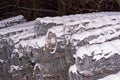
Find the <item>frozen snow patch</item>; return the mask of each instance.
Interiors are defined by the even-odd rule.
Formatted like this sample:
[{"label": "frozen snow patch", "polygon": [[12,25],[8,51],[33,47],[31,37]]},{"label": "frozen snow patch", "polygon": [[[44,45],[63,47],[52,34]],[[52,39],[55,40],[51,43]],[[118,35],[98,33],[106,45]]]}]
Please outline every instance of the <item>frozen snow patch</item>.
[{"label": "frozen snow patch", "polygon": [[100,80],[120,80],[120,72],[118,72],[118,73],[110,75],[101,79],[97,79]]},{"label": "frozen snow patch", "polygon": [[77,65],[75,64],[73,65],[69,68],[69,73],[72,73],[70,72],[77,74],[78,74],[77,71]]}]

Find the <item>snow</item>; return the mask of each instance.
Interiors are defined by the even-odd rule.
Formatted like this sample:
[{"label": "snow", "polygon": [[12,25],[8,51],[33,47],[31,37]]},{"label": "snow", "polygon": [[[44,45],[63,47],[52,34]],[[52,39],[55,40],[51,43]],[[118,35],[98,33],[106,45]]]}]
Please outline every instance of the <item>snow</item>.
[{"label": "snow", "polygon": [[[104,57],[105,59],[106,57],[106,59],[115,54],[119,54],[120,56],[120,52],[115,48],[120,48],[115,45],[120,43],[120,39],[118,42],[118,43],[116,41],[106,42],[102,43],[104,44],[95,44],[90,46],[86,46],[78,48],[77,52],[76,53],[75,58],[80,57],[82,60],[85,56],[83,55],[93,56],[93,59],[98,60]],[[115,46],[112,46],[113,44]],[[95,52],[94,53],[94,54],[91,53]],[[111,44],[112,42],[112,45]]]},{"label": "snow", "polygon": [[30,40],[20,41],[19,44],[20,44],[24,47],[29,46],[36,48],[43,47],[45,44],[46,37],[44,36],[40,36],[42,37]]},{"label": "snow", "polygon": [[34,66],[34,69],[32,70],[36,70],[38,67],[40,71],[42,66],[40,63],[36,63]]},{"label": "snow", "polygon": [[19,34],[12,36],[10,36],[11,39],[15,41],[13,42],[16,43],[20,41],[20,39],[22,39],[32,36],[36,35],[33,33],[27,33],[29,34],[26,33],[21,35]]},{"label": "snow", "polygon": [[40,20],[42,24],[43,23],[52,23],[52,20],[49,18],[45,18],[47,19],[42,19]]},{"label": "snow", "polygon": [[68,16],[64,16],[60,18],[62,19],[64,23],[69,23],[71,20],[72,19]]},{"label": "snow", "polygon": [[11,65],[10,68],[10,72],[13,72],[15,70],[22,70],[22,66],[17,66],[19,65],[15,66],[17,65]]},{"label": "snow", "polygon": [[1,59],[0,58],[0,62],[3,63],[5,61]]},{"label": "snow", "polygon": [[73,73],[78,74],[77,71],[77,67],[75,63],[74,65],[72,65],[69,69],[69,73],[72,72]]},{"label": "snow", "polygon": [[53,23],[60,24],[64,23],[63,22],[63,19],[62,21],[61,17],[53,17],[51,18]]},{"label": "snow", "polygon": [[10,18],[0,21],[0,27],[5,27],[6,26],[6,22],[7,23],[18,21],[21,21],[19,20],[24,19],[24,16],[20,15],[18,16],[17,16]]},{"label": "snow", "polygon": [[50,28],[48,31],[46,35],[48,35],[49,32],[55,33],[57,37],[60,37],[64,34],[63,31],[64,26],[57,26]]},{"label": "snow", "polygon": [[12,32],[23,30],[31,28],[35,27],[34,26],[35,21],[32,21],[25,23],[13,26],[2,29],[0,29],[0,34],[4,35],[5,34]]},{"label": "snow", "polygon": [[24,54],[23,53],[19,53],[19,58],[23,57]]},{"label": "snow", "polygon": [[68,27],[74,27],[72,26],[76,25],[80,24],[80,21],[73,21],[71,22],[63,24]]},{"label": "snow", "polygon": [[[97,29],[89,32],[88,31],[85,31],[83,33],[76,33],[76,34],[73,34],[72,39],[79,39],[79,40],[82,40],[87,37],[91,35],[100,35],[100,36],[98,37],[98,39],[94,40],[93,42],[90,42],[91,44],[95,42],[97,43],[98,42],[99,43],[99,42],[104,42],[106,40],[110,39],[116,36],[118,36],[115,29],[109,29],[109,28],[111,28],[111,26],[109,28],[108,27],[106,28],[106,27],[105,28],[103,27],[103,29],[100,30],[100,29]],[[82,22],[91,22],[87,25],[87,27],[84,26],[84,28],[90,29],[89,28],[98,28],[106,24],[105,24],[103,20],[101,20],[101,18],[97,18],[93,20],[92,22],[89,19],[82,20]],[[76,25],[77,24],[81,25],[78,28],[80,28],[82,26],[83,27],[82,23],[78,21],[70,22],[70,23],[65,23],[65,27],[67,25],[67,26],[70,26],[70,25]],[[60,33],[59,33],[60,31],[59,32],[55,32],[59,28],[62,31],[60,28],[60,27],[56,27],[54,29],[51,29],[52,32],[57,34],[56,35],[60,34]],[[100,35],[102,32],[105,36]],[[61,35],[59,35],[59,37],[63,34],[61,33]],[[116,34],[112,34],[112,33],[116,33]],[[110,30],[107,30],[107,28]],[[112,26],[113,28],[114,26]],[[107,35],[106,32],[107,32]],[[118,33],[118,34],[120,34]],[[102,41],[101,40],[102,39]],[[105,17],[106,18],[106,17]],[[113,23],[114,24],[114,23]],[[90,26],[91,25],[91,26]],[[115,25],[116,26],[116,25]],[[105,37],[105,38],[104,38]]]},{"label": "snow", "polygon": [[75,56],[76,58],[79,57],[82,59],[84,58],[84,54],[86,54],[90,56],[91,54],[92,53],[88,52],[87,47],[80,47],[77,51]]},{"label": "snow", "polygon": [[120,72],[118,72],[118,73],[110,75],[101,79],[97,79],[100,80],[120,80]]},{"label": "snow", "polygon": [[87,76],[92,76],[94,74],[92,72],[85,70],[78,72],[82,75]]},{"label": "snow", "polygon": [[[87,52],[90,50],[93,48],[94,49],[96,49],[96,50],[93,50],[94,54],[95,55],[93,59],[99,60],[100,59],[103,57],[108,58],[113,55],[117,53],[118,54],[120,54],[120,49],[115,50],[117,49],[115,48],[120,48],[116,45],[118,45],[120,41],[116,42],[117,41],[112,41],[112,45],[111,43],[107,43],[104,41],[111,39],[115,37],[118,37],[120,34],[119,30],[117,33],[116,28],[120,28],[120,25],[115,25],[118,24],[112,21],[109,23],[106,23],[109,19],[109,21],[111,20],[107,17],[103,17],[104,19],[104,21],[106,20],[106,22],[105,22],[104,22],[99,18],[97,18],[94,20],[98,22],[94,24],[96,27],[97,28],[103,25],[108,24],[112,24],[110,23],[115,24],[114,25],[106,27],[104,27],[101,29],[96,29],[92,31],[85,31],[82,33],[73,34],[72,37],[72,39],[78,40],[82,41],[83,40],[89,36],[94,35],[99,35],[99,37],[97,37],[97,38],[90,41],[89,42],[90,45],[96,43],[94,44],[101,43],[103,44],[97,45],[95,46],[99,46],[99,47],[97,50],[96,47],[92,47],[91,49],[91,46],[87,46],[81,47],[77,50],[76,55],[77,56],[81,57],[79,58],[84,58],[84,56],[85,54],[89,56],[93,55],[91,53],[93,52]],[[91,22],[88,20],[84,20],[84,22]],[[101,55],[97,55],[101,53],[102,53]],[[115,16],[114,16],[115,18],[117,17]],[[113,46],[114,44],[115,46],[115,47]],[[87,50],[88,48],[89,50]],[[103,24],[100,24],[101,23]],[[102,34],[104,35],[101,35]]]},{"label": "snow", "polygon": [[116,40],[109,43],[116,49],[116,50],[120,52],[120,47],[119,43],[120,45],[120,40]]},{"label": "snow", "polygon": [[48,24],[49,23],[53,23],[53,19],[52,21],[51,17],[46,17],[42,18],[38,18],[34,21],[41,23],[41,24],[44,23]]},{"label": "snow", "polygon": [[92,24],[94,28],[98,28],[104,25],[104,21],[100,18],[97,18],[92,21],[93,23]]},{"label": "snow", "polygon": [[[102,59],[100,58],[105,58],[107,59],[113,55],[115,54],[119,54],[120,56],[120,40],[118,39],[115,40],[111,39],[120,36],[120,12],[97,12],[99,13],[80,14],[64,16],[60,17],[60,16],[55,17],[51,17],[37,18],[36,20],[24,23],[18,25],[18,24],[13,26],[1,29],[0,30],[0,34],[5,35],[9,34],[10,33],[15,32],[15,34],[10,34],[9,38],[10,38],[14,41],[16,48],[13,52],[16,53],[18,53],[20,59],[24,55],[21,51],[20,53],[17,48],[20,48],[17,46],[21,45],[22,47],[26,47],[30,46],[34,48],[39,48],[44,47],[47,41],[46,40],[47,37],[49,32],[51,32],[55,34],[57,38],[57,43],[61,41],[62,43],[63,39],[63,36],[66,40],[66,43],[63,42],[65,46],[68,41],[69,40],[72,44],[72,46],[75,46],[77,50],[75,54],[73,56],[76,60],[79,56],[81,59],[85,58],[85,55],[90,56],[92,56],[96,61]],[[62,24],[57,26],[51,26],[53,27],[49,28],[46,34],[47,35],[42,35],[35,37],[35,33],[34,29],[36,21],[37,22],[41,24],[42,23],[48,24],[51,23]],[[116,74],[113,74],[104,78],[97,80],[120,80],[120,72]],[[69,69],[69,73],[73,73],[78,74],[78,71],[77,64],[73,64]],[[13,70],[18,70],[23,69],[19,66],[15,65],[11,65],[11,67],[10,71],[13,72]],[[4,22],[8,22],[14,20],[14,18],[13,18],[1,21],[0,22],[0,27],[3,27],[4,23]],[[41,69],[42,65],[38,63],[36,63],[34,67],[34,71],[37,68]],[[81,75],[82,74],[93,75],[88,71],[86,71],[82,70],[84,71],[79,71]],[[79,46],[78,43],[79,45],[81,41],[85,41],[89,42],[85,45]],[[56,52],[58,43],[56,45],[53,52],[51,51],[50,53],[52,54]],[[55,38],[51,39],[51,43],[54,44],[55,42]],[[90,36],[94,36],[94,38],[93,39],[89,39]],[[35,58],[32,58],[31,61],[35,62]],[[13,54],[12,53],[11,58],[15,56],[15,54]],[[22,18],[24,16],[18,16],[18,18]],[[3,63],[4,61],[0,59],[0,63],[1,61]],[[23,32],[18,32],[21,31]]]},{"label": "snow", "polygon": [[94,39],[89,42],[90,44],[97,43],[102,43],[106,41],[104,40],[106,40],[104,36],[100,35],[97,39]]},{"label": "snow", "polygon": [[[111,16],[106,16],[102,17],[102,18],[105,24],[106,22],[107,26],[108,24],[112,24],[113,25],[118,23],[120,21],[118,20],[113,20],[109,17],[113,17]],[[115,17],[115,16],[114,15],[114,17]],[[116,17],[117,19],[117,16]]]},{"label": "snow", "polygon": [[120,29],[120,25],[116,25],[114,26],[113,26],[116,30]]},{"label": "snow", "polygon": [[13,58],[16,54],[14,52],[12,55],[11,53],[11,58]]},{"label": "snow", "polygon": [[82,40],[91,35],[89,32],[86,32],[82,33],[80,34],[82,35],[78,34],[73,34],[72,39],[81,40]]},{"label": "snow", "polygon": [[[63,23],[63,25],[61,26],[56,26],[49,29],[47,33],[52,32],[58,37],[60,38],[61,37],[64,35],[66,39],[67,40],[71,39],[71,44],[72,42],[74,46],[78,47],[78,49],[75,56],[83,59],[85,57],[84,55],[92,56],[92,52],[94,52],[93,60],[94,59],[98,60],[100,59],[104,57],[104,58],[108,58],[113,55],[117,53],[118,54],[120,54],[120,50],[118,46],[117,45],[115,40],[114,40],[110,42],[106,42],[107,40],[111,40],[111,39],[119,36],[120,35],[120,31],[117,31],[117,29],[120,29],[120,25],[118,24],[120,20],[118,17],[120,14],[120,13],[114,12],[112,13],[102,12],[99,14],[100,13],[86,14],[80,14],[65,16],[62,17],[62,22],[60,17],[56,17],[52,18],[52,22],[53,21],[60,19],[61,23]],[[89,44],[87,46],[83,45],[82,47],[76,45],[80,42],[78,41],[82,41],[86,39],[91,36],[99,36],[89,40],[87,40]],[[81,28],[83,28],[86,30],[84,31],[80,31],[76,32]],[[60,41],[62,40],[58,40],[56,41]],[[119,41],[117,42],[118,44],[119,42]],[[74,32],[73,34],[71,33]],[[77,40],[76,42],[74,41]],[[50,22],[49,20],[48,22]],[[78,20],[80,21],[77,21]],[[76,26],[77,25],[79,26]]]},{"label": "snow", "polygon": [[[15,34],[11,34],[9,37],[13,40],[16,45],[22,45],[23,47],[30,46],[34,47],[35,48],[43,47],[45,45],[46,41],[46,36],[44,35],[40,36],[36,38],[30,38],[34,36],[35,36],[34,27],[36,22],[48,24],[49,23],[64,24],[59,26],[54,26],[51,28],[49,28],[46,35],[50,32],[54,33],[58,39],[57,40],[57,41],[61,41],[63,38],[64,35],[68,43],[69,38],[70,40],[73,45],[74,46],[78,47],[78,49],[76,53],[76,57],[79,56],[80,58],[84,58],[84,54],[85,56],[86,54],[89,56],[93,55],[90,53],[94,52],[94,56],[93,58],[97,60],[101,59],[103,57],[107,58],[116,53],[120,54],[119,53],[120,49],[120,46],[118,45],[120,42],[119,40],[115,40],[110,42],[106,42],[106,41],[115,37],[117,37],[120,35],[120,31],[116,31],[119,29],[120,29],[120,25],[118,23],[120,22],[120,18],[119,17],[120,13],[118,12],[97,12],[99,13],[80,14],[64,16],[60,17],[61,16],[54,17],[50,17],[38,18],[34,21],[29,22],[13,26],[2,29],[0,29],[0,34],[5,35],[12,32],[16,32]],[[79,45],[79,42],[84,40],[90,37],[91,36],[99,36],[89,40],[87,40],[89,44],[87,46],[85,45],[81,46],[77,46],[78,43]],[[23,30],[23,32],[19,33],[17,32],[20,31]],[[21,18],[24,16],[20,16],[17,18]],[[82,27],[83,31],[80,31]],[[15,18],[11,18],[10,20],[14,19]],[[99,54],[102,53],[102,55]],[[9,21],[8,19],[7,21]],[[109,49],[111,50],[108,50]],[[107,54],[108,53],[110,54]]]}]

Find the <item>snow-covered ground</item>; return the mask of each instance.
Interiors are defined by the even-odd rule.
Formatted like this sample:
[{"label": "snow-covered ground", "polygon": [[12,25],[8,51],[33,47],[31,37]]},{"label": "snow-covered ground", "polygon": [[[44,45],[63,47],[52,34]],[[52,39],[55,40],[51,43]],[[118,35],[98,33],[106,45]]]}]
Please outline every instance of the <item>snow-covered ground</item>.
[{"label": "snow-covered ground", "polygon": [[118,72],[118,73],[107,76],[101,79],[97,79],[100,80],[120,80],[120,72]]},{"label": "snow-covered ground", "polygon": [[8,27],[18,24],[25,23],[27,21],[23,18],[25,17],[21,15],[13,17],[0,21],[0,28]]},{"label": "snow-covered ground", "polygon": [[[48,32],[52,32],[58,37],[57,41],[62,41],[60,40],[59,39],[63,36],[65,36],[66,40],[71,42],[74,45],[72,46],[76,46],[76,49],[78,49],[76,53],[76,58],[78,57],[83,58],[85,53],[86,54],[90,56],[91,56],[91,53],[94,52],[94,59],[98,60],[103,57],[107,58],[115,53],[119,53],[120,50],[119,45],[115,45],[120,43],[119,40],[120,39],[113,40],[115,41],[109,41],[112,39],[116,38],[120,36],[120,13],[118,12],[102,12],[98,13],[80,14],[66,16],[58,17],[52,17],[38,18],[34,21],[29,22],[20,24],[5,28],[1,29],[0,30],[0,34],[3,35],[4,35],[14,40],[14,43],[20,44],[23,46],[30,46],[35,47],[35,45],[40,46],[40,47],[44,46],[46,38],[45,40],[45,36],[47,35],[42,35],[36,38],[33,39],[30,37],[35,36],[35,30],[34,32],[35,23],[38,22],[41,24],[43,23],[45,24],[54,23],[59,24],[63,24],[59,26],[53,26],[52,28],[48,29]],[[23,16],[18,16],[16,17],[15,17],[1,21],[2,24],[3,22],[16,19],[23,18]],[[87,46],[86,44],[82,46],[78,46],[82,41],[87,43]],[[100,53],[102,52],[103,54],[101,55]],[[43,42],[41,45],[41,41]],[[40,25],[39,27],[41,27]]]},{"label": "snow-covered ground", "polygon": [[[82,59],[86,56],[84,55],[93,56],[93,59],[98,60],[104,57],[104,58],[108,58],[113,55],[115,54],[119,54],[120,56],[120,38],[119,40],[120,34],[120,12],[97,12],[99,13],[80,14],[65,16],[59,17],[61,16],[53,17],[37,18],[36,20],[29,22],[14,25],[10,27],[7,27],[0,29],[0,34],[7,38],[11,38],[14,41],[15,45],[29,46],[36,47],[34,48],[42,47],[45,45],[46,41],[46,37],[47,37],[49,32],[51,32],[56,35],[57,41],[57,43],[61,41],[62,42],[63,40],[61,39],[65,38],[67,42],[63,44],[65,45],[69,42],[71,43],[73,47],[75,47],[77,51],[76,52],[74,56],[77,59],[79,57]],[[43,27],[46,28],[46,26],[45,25],[51,23],[55,23],[57,25],[55,26],[51,26],[47,31],[45,35],[40,35],[36,37],[33,37],[37,35],[36,34],[34,29],[36,25],[36,23],[43,24],[45,24]],[[19,19],[18,20],[23,18],[23,16],[17,16],[16,18],[12,18],[1,21],[0,22],[0,27],[4,27],[5,24],[4,23],[12,21],[15,19]],[[69,71],[70,72],[76,73],[77,68],[76,65],[72,65]],[[104,79],[99,79],[102,80],[107,80],[106,78]],[[41,27],[42,26],[40,25],[37,27]]]},{"label": "snow-covered ground", "polygon": [[[92,19],[91,16],[87,17],[87,19],[84,19],[70,22],[66,23],[62,26],[56,26],[48,30],[50,33],[50,31],[54,33],[58,37],[62,37],[64,35],[66,38],[66,40],[70,40],[74,47],[75,45],[77,50],[76,55],[74,55],[75,58],[80,57],[82,60],[84,57],[84,55],[93,56],[93,59],[99,60],[100,59],[104,57],[104,58],[108,58],[113,55],[115,54],[119,54],[120,56],[120,49],[118,45],[115,45],[120,43],[119,37],[120,35],[120,30],[119,32],[120,27],[120,23],[119,12],[117,15],[111,14],[113,13],[106,15],[108,14],[100,16],[103,13],[96,13],[95,15],[96,17]],[[75,15],[71,17],[75,17],[77,15]],[[94,14],[90,14],[88,15],[92,15]],[[78,15],[82,17],[84,16]],[[80,45],[83,44],[85,45]],[[86,16],[88,16],[87,14]],[[83,32],[82,30],[83,28]],[[58,41],[60,41],[59,39]]]}]

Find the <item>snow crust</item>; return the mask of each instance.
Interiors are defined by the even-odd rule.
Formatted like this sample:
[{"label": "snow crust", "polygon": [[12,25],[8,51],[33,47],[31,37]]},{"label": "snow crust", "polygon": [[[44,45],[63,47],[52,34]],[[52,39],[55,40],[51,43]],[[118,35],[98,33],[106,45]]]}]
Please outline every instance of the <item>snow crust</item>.
[{"label": "snow crust", "polygon": [[0,62],[3,63],[5,61],[1,59],[0,58]]},{"label": "snow crust", "polygon": [[[84,55],[93,56],[93,59],[99,60],[100,59],[104,57],[104,58],[108,58],[113,55],[115,54],[119,54],[120,56],[119,47],[115,44],[119,44],[119,39],[114,40],[112,41],[108,41],[120,36],[120,31],[117,29],[120,29],[119,20],[120,22],[119,14],[115,13],[117,15],[113,15],[114,13],[108,14],[102,13],[98,14],[92,13],[94,14],[87,15],[78,15],[80,14],[75,15],[71,15],[70,18],[68,16],[65,16],[65,19],[64,18],[64,16],[62,17],[64,20],[69,20],[65,22],[63,26],[56,26],[52,28],[51,28],[47,31],[50,31],[56,34],[57,37],[62,37],[64,35],[66,38],[66,40],[70,40],[73,45],[77,47],[78,50],[77,51],[75,56],[76,58],[79,57],[82,59],[84,58]],[[85,41],[89,44],[81,46],[77,46],[81,41]],[[70,19],[72,19],[72,18],[77,20],[81,20],[82,21],[77,21],[69,22]],[[96,37],[90,40],[88,38],[92,36]],[[91,15],[97,16],[91,19]],[[73,17],[77,16],[78,18],[73,18]],[[82,28],[85,30],[81,31],[81,29]],[[83,17],[79,19],[80,16]],[[60,41],[62,40],[57,40]],[[99,18],[98,16],[99,14]]]},{"label": "snow crust", "polygon": [[15,70],[22,70],[22,66],[17,66],[19,65],[15,66],[17,65],[11,65],[10,68],[10,72],[13,72]]},{"label": "snow crust", "polygon": [[24,16],[20,15],[18,16],[13,17],[0,21],[0,28],[7,26],[8,24],[21,21],[23,18],[26,23],[26,19],[25,21]]},{"label": "snow crust", "polygon": [[[120,13],[118,12],[98,12],[98,13],[80,14],[65,16],[59,17],[61,16],[54,17],[50,17],[38,18],[34,21],[29,22],[1,29],[0,30],[0,34],[8,37],[12,39],[16,45],[21,45],[25,47],[26,46],[31,46],[35,48],[43,47],[45,45],[46,41],[46,36],[49,31],[55,34],[57,38],[57,42],[64,41],[63,39],[65,38],[66,39],[66,43],[63,44],[66,45],[69,41],[73,44],[72,45],[76,47],[77,51],[75,56],[76,58],[79,57],[82,59],[84,58],[84,55],[93,56],[93,59],[99,60],[100,59],[103,57],[108,58],[112,55],[117,54],[115,53],[119,54],[120,49],[118,44],[120,43],[120,40],[118,39],[111,41],[110,40],[120,36],[120,16],[119,18]],[[46,23],[44,24],[52,23],[61,24],[63,25],[55,26],[49,28],[46,34],[46,35],[42,35],[35,38],[33,38],[35,35],[34,29],[36,21],[37,22],[41,23],[39,24]],[[82,41],[86,43],[85,45],[79,46],[79,44],[82,44]],[[18,18],[22,18],[24,16],[18,16]],[[92,36],[94,38],[90,39],[88,38]],[[13,19],[15,18],[10,18],[12,19],[6,20],[8,21]],[[0,22],[7,22],[4,20]],[[94,54],[94,55],[92,54],[93,52]],[[13,33],[14,32],[16,33]]]},{"label": "snow crust", "polygon": [[38,63],[36,63],[33,70],[36,70],[38,68],[39,70],[43,69],[42,68],[41,69],[42,65]]},{"label": "snow crust", "polygon": [[24,24],[19,24],[9,27],[2,29],[0,29],[0,34],[2,35],[12,32],[23,30],[31,28],[35,27],[34,26],[35,21],[29,21],[31,22],[23,23]]},{"label": "snow crust", "polygon": [[69,69],[69,73],[72,72],[73,73],[78,74],[77,71],[77,67],[75,63],[74,65],[72,65]]},{"label": "snow crust", "polygon": [[19,45],[20,43],[23,47],[30,46],[36,48],[38,48],[44,46],[45,44],[46,37],[45,36],[41,36],[40,38],[29,40],[24,41],[20,41],[20,42]]},{"label": "snow crust", "polygon": [[[116,49],[118,46],[114,44],[114,43],[119,44],[120,42],[119,40],[118,43],[115,41],[111,41],[113,42],[108,43],[110,42],[106,42],[103,44],[99,44],[88,46],[86,46],[78,48],[77,52],[76,53],[75,58],[80,57],[82,59],[86,56],[84,55],[93,56],[93,59],[99,60],[100,59],[104,57],[104,58],[108,58],[113,55],[115,54],[119,54],[120,56],[120,52]],[[112,43],[114,46],[113,48]]]},{"label": "snow crust", "polygon": [[[94,57],[93,58],[93,59],[98,60],[102,58],[108,58],[115,54],[119,54],[120,56],[120,38],[119,40],[120,32],[120,12],[102,12],[98,13],[80,14],[65,16],[59,17],[61,16],[53,17],[38,18],[35,20],[30,22],[19,24],[13,26],[0,29],[0,34],[6,37],[6,38],[10,38],[14,41],[15,45],[15,46],[20,45],[24,47],[26,47],[30,46],[36,48],[40,48],[45,46],[46,42],[46,37],[50,31],[56,35],[57,43],[62,42],[63,45],[67,45],[70,42],[74,48],[78,50],[76,52],[73,57],[77,59],[79,56],[81,59],[85,58],[85,55]],[[41,24],[47,24],[51,23],[62,24],[58,26],[53,26],[47,30],[46,35],[40,35],[36,37],[34,29],[36,21],[37,22]],[[120,71],[119,73],[108,76],[102,79],[97,79],[100,80],[120,80]],[[77,65],[75,64],[69,68],[69,73],[71,72],[77,74]],[[19,70],[23,68],[20,66],[11,65],[11,67],[10,71],[12,72],[15,70]],[[6,20],[0,21],[0,27],[3,27],[5,22],[8,22],[18,18],[11,18]],[[12,52],[16,52],[19,53],[19,58],[20,58],[24,55],[21,51],[21,53],[16,49]],[[37,68],[41,69],[41,64],[37,63],[38,64],[35,64],[34,70]],[[89,73],[90,75],[92,74],[86,71],[82,71],[79,73],[84,74]],[[24,17],[22,16],[18,16],[19,19]],[[57,46],[55,46],[55,51],[52,53],[55,53]],[[55,43],[54,39],[50,42]],[[11,58],[15,56],[15,54],[14,53],[11,57]],[[1,60],[0,61],[2,63],[5,61]],[[47,27],[45,26],[44,26],[42,27]]]},{"label": "snow crust", "polygon": [[118,73],[110,75],[101,79],[97,79],[100,80],[120,80],[120,72],[118,72]]}]

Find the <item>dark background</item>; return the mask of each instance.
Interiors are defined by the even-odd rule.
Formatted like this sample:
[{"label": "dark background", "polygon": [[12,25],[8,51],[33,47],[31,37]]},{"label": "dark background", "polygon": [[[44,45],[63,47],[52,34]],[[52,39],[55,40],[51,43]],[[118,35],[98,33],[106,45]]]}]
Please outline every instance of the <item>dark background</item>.
[{"label": "dark background", "polygon": [[0,0],[0,20],[2,20],[6,18],[18,15],[23,15],[28,20],[32,20],[38,17],[53,16],[57,16],[57,15],[59,16],[71,14],[86,13],[92,12],[109,11],[119,11],[120,9],[118,8],[120,8],[115,0]]}]

